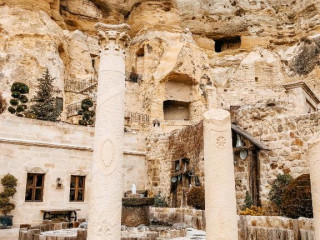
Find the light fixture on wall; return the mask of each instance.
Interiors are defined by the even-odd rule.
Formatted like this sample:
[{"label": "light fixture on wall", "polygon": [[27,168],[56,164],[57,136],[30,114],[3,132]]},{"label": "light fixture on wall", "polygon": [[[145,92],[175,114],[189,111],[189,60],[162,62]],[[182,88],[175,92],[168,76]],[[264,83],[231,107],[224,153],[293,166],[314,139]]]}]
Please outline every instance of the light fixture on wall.
[{"label": "light fixture on wall", "polygon": [[176,183],[178,179],[177,180],[177,176],[176,178],[175,176],[171,178],[171,182],[174,183]]},{"label": "light fixture on wall", "polygon": [[62,180],[59,176],[56,180],[56,189],[62,189],[63,187]]},{"label": "light fixture on wall", "polygon": [[236,147],[239,148],[246,146],[245,145],[241,138],[239,134],[237,134],[237,138]]},{"label": "light fixture on wall", "polygon": [[243,161],[244,160],[247,158],[248,154],[247,150],[241,150],[240,153],[240,157]]}]

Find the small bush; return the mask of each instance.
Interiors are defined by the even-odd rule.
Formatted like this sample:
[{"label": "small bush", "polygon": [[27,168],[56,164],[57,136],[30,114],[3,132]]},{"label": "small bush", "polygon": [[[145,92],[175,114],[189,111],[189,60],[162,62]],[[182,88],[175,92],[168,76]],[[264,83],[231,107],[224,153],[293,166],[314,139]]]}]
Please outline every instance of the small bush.
[{"label": "small bush", "polygon": [[11,98],[10,103],[12,106],[17,106],[19,103],[20,102],[16,99],[12,99]]},{"label": "small bush", "polygon": [[81,115],[82,117],[83,118],[78,121],[79,126],[80,125],[85,126],[92,125],[94,124],[94,120],[92,119],[95,115],[95,114],[94,110],[90,110],[91,107],[93,107],[93,101],[90,99],[83,99],[81,103],[81,108],[78,112],[78,115]]},{"label": "small bush", "polygon": [[248,191],[247,190],[244,203],[243,207],[244,211],[246,209],[250,209],[253,205],[253,201]]},{"label": "small bush", "polygon": [[160,190],[156,196],[155,195],[154,206],[157,207],[168,207],[168,203],[166,201],[164,197],[162,197]]},{"label": "small bush", "polygon": [[291,218],[297,218],[301,217],[312,218],[313,216],[312,200],[311,191],[310,174],[304,174],[299,177],[291,182],[287,188],[283,196],[282,201],[282,206],[284,215]]},{"label": "small bush", "polygon": [[205,210],[205,194],[204,187],[192,187],[187,195],[187,203],[188,205],[193,207],[197,209]]},{"label": "small bush", "polygon": [[8,111],[12,114],[16,113],[16,109],[11,106],[8,108]]},{"label": "small bush", "polygon": [[28,98],[23,94],[29,93],[29,88],[28,86],[24,84],[19,82],[14,82],[11,88],[11,96],[13,97],[10,101],[11,106],[9,108],[8,106],[8,111],[12,114],[16,114],[16,116],[22,117],[24,116],[23,112],[27,109],[27,105],[24,104],[28,102]]},{"label": "small bush", "polygon": [[250,208],[246,208],[245,210],[239,212],[240,215],[244,215],[259,216],[263,216],[264,214],[264,213],[261,207],[251,206]]},{"label": "small bush", "polygon": [[278,178],[273,182],[272,187],[269,194],[269,198],[272,202],[276,204],[280,212],[281,210],[282,212],[282,198],[288,186],[291,182],[293,179],[291,175],[287,174],[280,174],[276,177]]},{"label": "small bush", "polygon": [[21,95],[19,98],[22,103],[27,103],[29,99],[24,95]]},{"label": "small bush", "polygon": [[6,102],[4,98],[3,99],[1,92],[0,94],[0,114],[1,114],[5,111],[7,103],[6,105]]},{"label": "small bush", "polygon": [[15,205],[12,203],[10,203],[10,198],[12,198],[16,192],[17,180],[13,175],[9,174],[6,174],[1,180],[1,184],[2,184],[4,189],[3,192],[0,193],[0,209],[3,214],[6,215],[15,209]]},{"label": "small bush", "polygon": [[21,105],[17,106],[16,112],[17,111],[19,113],[24,111],[26,109]]},{"label": "small bush", "polygon": [[14,98],[19,98],[21,96],[20,92],[12,92],[11,96]]},{"label": "small bush", "polygon": [[22,94],[26,94],[29,93],[29,87],[25,84],[20,82],[17,82],[13,83],[13,84],[11,88],[11,92],[18,92]]},{"label": "small bush", "polygon": [[87,106],[92,107],[93,105],[93,104],[92,100],[88,99],[84,99],[82,102],[82,104],[86,104]]}]

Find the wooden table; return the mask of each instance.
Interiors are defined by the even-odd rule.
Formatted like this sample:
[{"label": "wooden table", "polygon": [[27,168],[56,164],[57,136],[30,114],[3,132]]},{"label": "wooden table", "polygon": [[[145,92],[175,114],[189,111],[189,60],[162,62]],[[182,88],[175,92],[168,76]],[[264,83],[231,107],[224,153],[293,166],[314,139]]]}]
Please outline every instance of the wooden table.
[{"label": "wooden table", "polygon": [[73,219],[73,221],[77,221],[77,211],[81,211],[81,209],[77,209],[70,208],[66,209],[45,209],[40,211],[44,213],[43,216],[43,220],[50,220],[56,216],[62,216],[66,218],[71,222]]}]

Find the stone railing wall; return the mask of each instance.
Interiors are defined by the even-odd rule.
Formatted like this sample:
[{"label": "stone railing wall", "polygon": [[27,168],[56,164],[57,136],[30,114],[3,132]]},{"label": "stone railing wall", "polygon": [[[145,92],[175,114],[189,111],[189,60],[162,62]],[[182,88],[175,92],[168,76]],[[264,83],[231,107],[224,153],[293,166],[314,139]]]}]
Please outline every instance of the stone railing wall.
[{"label": "stone railing wall", "polygon": [[79,93],[83,93],[87,91],[92,88],[96,87],[97,85],[97,79],[93,77],[85,80],[78,80],[80,79],[74,80],[67,80],[65,83],[65,91],[70,92]]},{"label": "stone railing wall", "polygon": [[164,208],[150,207],[150,219],[153,224],[166,225],[172,225],[175,223],[184,223],[189,227],[190,227],[203,230],[205,229],[205,220],[204,211],[200,210],[184,208]]},{"label": "stone railing wall", "polygon": [[273,216],[240,216],[239,227],[239,240],[303,240],[314,240],[314,234],[313,219],[302,218],[296,219],[292,219],[283,217]]},{"label": "stone railing wall", "polygon": [[[313,219],[301,218],[297,219],[293,219],[277,216],[239,216],[239,240],[314,240],[314,232]],[[189,227],[205,230],[205,211],[185,208],[160,208],[150,207],[150,219],[155,224],[171,225],[178,222],[181,223],[185,223]]]},{"label": "stone railing wall", "polygon": [[[294,219],[276,216],[239,216],[239,240],[314,240],[314,232],[313,219],[302,218]],[[187,227],[191,227],[205,230],[205,211],[193,209],[181,208],[160,208],[150,207],[150,219],[154,224],[171,225],[175,223],[184,223]],[[38,239],[47,240],[56,239],[59,230],[61,235],[64,232],[60,230],[66,229],[66,233],[70,234],[67,229],[69,228],[70,223],[61,223],[57,224],[43,224],[39,226],[39,230],[32,229],[28,230],[24,229],[20,229],[20,240]],[[77,229],[71,229],[74,236],[66,236],[66,237],[59,235],[59,239],[64,240],[85,240],[86,232],[85,230]],[[133,239],[131,235],[137,235],[137,232],[124,231],[122,235],[122,240]],[[178,233],[174,231],[163,231],[161,236],[165,239],[170,239],[172,235]],[[155,232],[145,233],[149,236],[144,239],[154,239],[160,235]],[[45,231],[51,231],[52,233],[48,232],[41,235],[39,234]],[[162,234],[170,234],[170,238],[164,235]],[[35,238],[30,238],[30,236],[35,236]],[[55,234],[54,231],[58,231]]]}]

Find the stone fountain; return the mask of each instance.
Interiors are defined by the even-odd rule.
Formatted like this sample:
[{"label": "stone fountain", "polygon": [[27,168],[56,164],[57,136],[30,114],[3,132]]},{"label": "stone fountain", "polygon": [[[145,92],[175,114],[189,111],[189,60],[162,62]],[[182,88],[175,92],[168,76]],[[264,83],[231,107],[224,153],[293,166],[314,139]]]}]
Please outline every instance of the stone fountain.
[{"label": "stone fountain", "polygon": [[134,185],[133,183],[132,190],[126,193],[124,198],[122,200],[122,219],[121,224],[126,226],[129,227],[136,227],[140,225],[143,225],[148,226],[149,224],[149,207],[153,205],[154,205],[154,198],[151,198],[147,196],[147,191],[139,191],[137,192],[135,183]]}]

